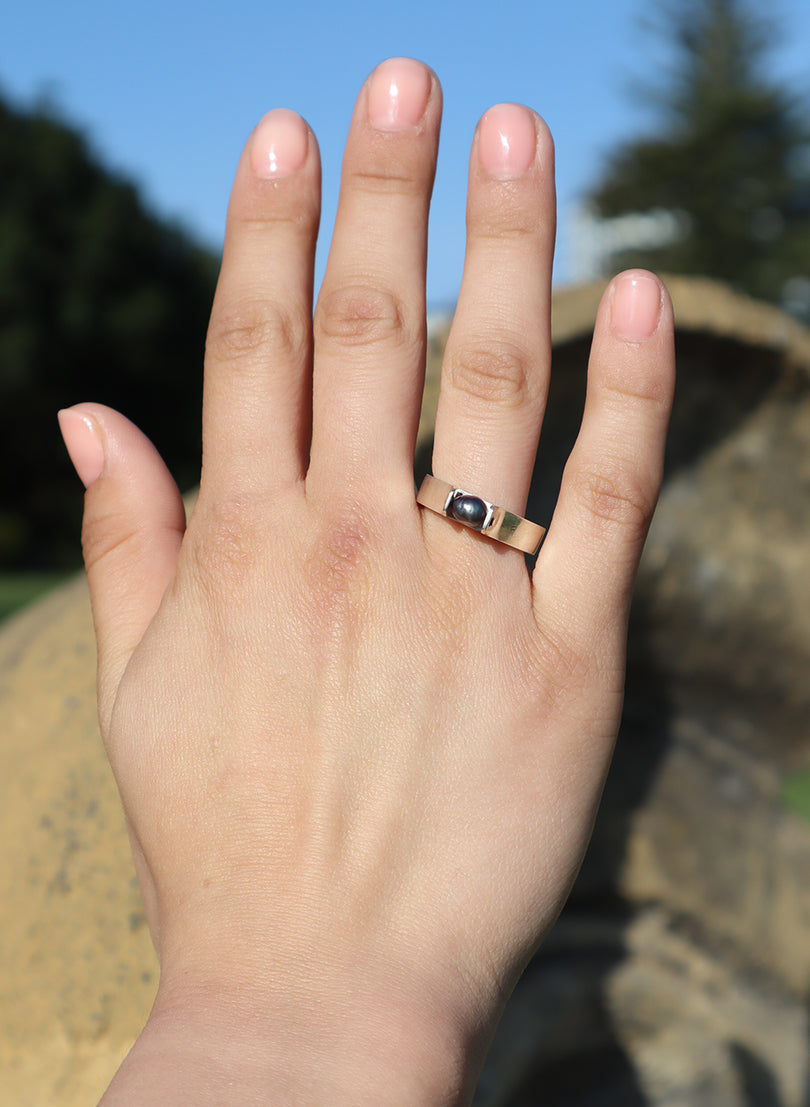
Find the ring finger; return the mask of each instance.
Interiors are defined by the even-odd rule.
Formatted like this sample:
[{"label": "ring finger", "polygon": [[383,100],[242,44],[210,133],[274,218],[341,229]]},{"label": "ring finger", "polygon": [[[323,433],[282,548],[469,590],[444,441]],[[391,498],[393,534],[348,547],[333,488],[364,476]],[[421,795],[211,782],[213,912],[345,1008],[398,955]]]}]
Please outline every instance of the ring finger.
[{"label": "ring finger", "polygon": [[[519,514],[525,509],[547,392],[550,361],[550,289],[555,227],[553,144],[545,124],[533,111],[516,104],[502,104],[486,113],[478,126],[471,155],[467,213],[467,247],[461,293],[444,356],[433,456],[433,475]],[[445,522],[436,533],[452,533]]]}]

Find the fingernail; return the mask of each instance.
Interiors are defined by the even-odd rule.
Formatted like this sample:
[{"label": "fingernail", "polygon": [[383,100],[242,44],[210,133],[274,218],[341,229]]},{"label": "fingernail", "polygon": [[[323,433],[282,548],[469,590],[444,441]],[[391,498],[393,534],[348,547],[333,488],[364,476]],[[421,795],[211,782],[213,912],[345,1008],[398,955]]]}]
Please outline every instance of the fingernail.
[{"label": "fingernail", "polygon": [[516,179],[524,174],[533,165],[536,154],[537,136],[534,117],[525,107],[515,104],[500,104],[487,111],[480,121],[478,136],[478,152],[480,166],[485,173],[498,180]]},{"label": "fingernail", "polygon": [[649,275],[642,273],[628,273],[617,278],[614,289],[611,313],[611,321],[614,332],[622,339],[633,342],[639,342],[649,339],[657,329],[661,312],[662,297],[659,283]]},{"label": "fingernail", "polygon": [[58,420],[63,439],[71,460],[78,475],[87,490],[101,476],[104,466],[104,448],[100,433],[96,424],[90,417],[76,409],[65,409],[58,412]]},{"label": "fingernail", "polygon": [[250,160],[255,175],[262,179],[280,179],[291,175],[303,167],[308,153],[308,126],[298,114],[287,109],[274,109],[265,115],[254,131],[251,141]]},{"label": "fingernail", "polygon": [[431,88],[430,73],[422,64],[408,58],[393,58],[381,63],[371,75],[367,96],[368,117],[373,126],[381,131],[394,132],[404,130],[417,125],[423,117],[428,104]]}]

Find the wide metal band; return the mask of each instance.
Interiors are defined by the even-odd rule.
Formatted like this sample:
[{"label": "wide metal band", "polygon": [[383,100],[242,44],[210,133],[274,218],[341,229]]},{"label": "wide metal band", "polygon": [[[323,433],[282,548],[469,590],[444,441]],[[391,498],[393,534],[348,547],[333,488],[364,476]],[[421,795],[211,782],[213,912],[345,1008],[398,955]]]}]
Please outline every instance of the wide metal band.
[{"label": "wide metal band", "polygon": [[417,501],[420,505],[493,539],[533,556],[537,555],[546,529],[481,498],[456,487],[431,475],[426,475],[417,494]]}]

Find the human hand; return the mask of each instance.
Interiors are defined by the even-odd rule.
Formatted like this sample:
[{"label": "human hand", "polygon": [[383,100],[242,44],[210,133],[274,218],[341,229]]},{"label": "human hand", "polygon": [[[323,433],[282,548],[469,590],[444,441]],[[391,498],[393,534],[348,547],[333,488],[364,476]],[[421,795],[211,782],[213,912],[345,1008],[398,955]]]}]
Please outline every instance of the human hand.
[{"label": "human hand", "polygon": [[[347,143],[338,213],[324,282],[312,322],[313,257],[319,210],[319,161],[314,135],[293,112],[273,111],[256,128],[241,159],[229,207],[225,251],[206,352],[203,468],[199,497],[187,530],[179,493],[153,446],[118,413],[87,403],[62,414],[63,434],[87,489],[83,541],[99,647],[99,702],[102,733],[121,794],[161,976],[155,1011],[104,1103],[138,1103],[159,1088],[162,1103],[458,1103],[469,1098],[480,1058],[515,979],[561,910],[586,846],[617,731],[624,683],[624,639],[635,572],[658,491],[674,374],[671,307],[659,281],[639,272],[615,279],[602,300],[594,336],[584,417],[549,531],[531,577],[521,554],[415,505],[412,473],[424,365],[426,228],[442,101],[436,76],[414,61],[392,60],[377,68],[360,92]],[[486,113],[475,134],[470,165],[467,255],[458,306],[444,360],[432,468],[436,475],[521,514],[525,509],[550,371],[549,301],[555,215],[552,142],[543,121],[524,107],[505,104]]]}]

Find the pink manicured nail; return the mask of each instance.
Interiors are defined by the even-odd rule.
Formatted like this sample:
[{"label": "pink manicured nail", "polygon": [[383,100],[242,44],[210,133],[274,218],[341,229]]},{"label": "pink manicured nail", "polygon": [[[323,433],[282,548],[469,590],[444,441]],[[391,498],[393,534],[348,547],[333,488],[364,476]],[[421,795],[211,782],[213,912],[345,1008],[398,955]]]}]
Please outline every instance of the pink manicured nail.
[{"label": "pink manicured nail", "polygon": [[250,159],[253,170],[257,177],[264,179],[280,179],[291,175],[303,167],[308,153],[308,128],[303,119],[295,112],[285,109],[275,109],[264,116],[254,131],[251,141]]},{"label": "pink manicured nail", "polygon": [[96,424],[89,416],[74,408],[58,411],[58,421],[64,442],[75,469],[85,488],[89,488],[100,477],[104,467],[104,449],[102,439]]},{"label": "pink manicured nail", "polygon": [[502,104],[489,109],[482,118],[479,126],[478,141],[479,162],[484,172],[495,179],[504,180],[514,179],[523,175],[533,164],[536,156],[537,136],[534,118],[528,109],[516,104]]},{"label": "pink manicured nail", "polygon": [[423,65],[409,58],[394,58],[381,63],[371,75],[367,96],[368,117],[373,126],[379,130],[393,132],[407,129],[418,124],[425,113],[431,90],[431,80],[429,72]]},{"label": "pink manicured nail", "polygon": [[661,312],[662,299],[660,284],[650,276],[644,273],[637,272],[624,274],[618,278],[615,284],[611,312],[611,320],[614,331],[619,337],[627,341],[640,342],[650,338],[657,329]]}]

